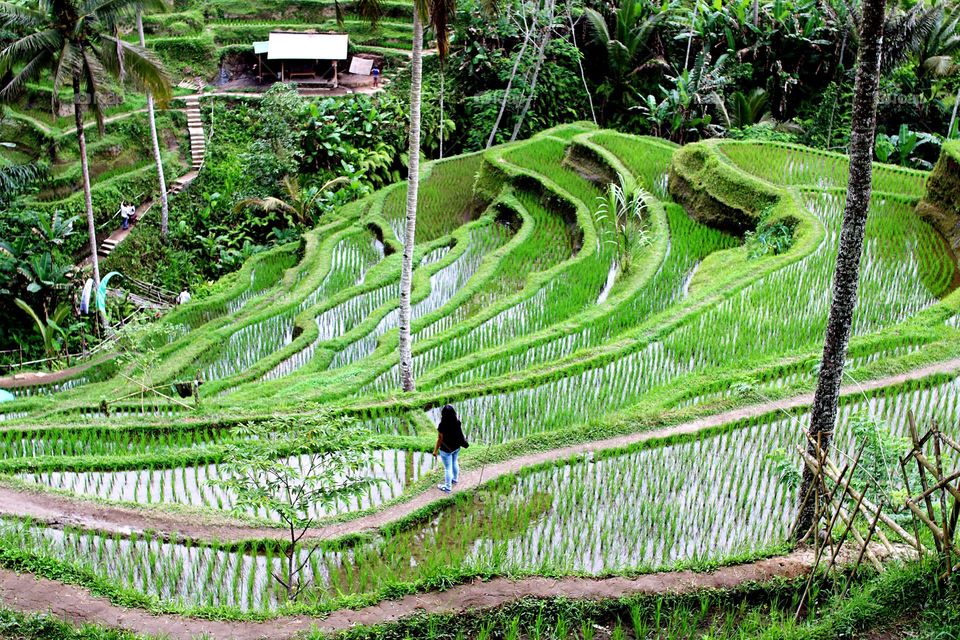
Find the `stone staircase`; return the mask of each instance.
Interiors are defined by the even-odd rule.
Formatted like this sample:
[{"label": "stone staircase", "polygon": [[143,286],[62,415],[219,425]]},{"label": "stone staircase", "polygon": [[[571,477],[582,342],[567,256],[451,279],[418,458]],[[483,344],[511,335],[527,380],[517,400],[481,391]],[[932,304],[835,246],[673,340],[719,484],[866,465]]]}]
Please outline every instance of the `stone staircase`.
[{"label": "stone staircase", "polygon": [[189,96],[185,98],[186,105],[187,125],[190,139],[191,157],[191,171],[199,171],[203,164],[205,153],[205,136],[201,118],[199,95],[194,96]]},{"label": "stone staircase", "polygon": [[[191,164],[188,172],[172,181],[168,186],[168,196],[179,193],[196,178],[204,163],[206,144],[200,109],[200,94],[185,96],[187,122],[190,144]],[[108,257],[118,245],[125,239],[133,225],[129,230],[116,230],[99,245],[97,252],[102,259]],[[138,208],[137,215],[138,222],[152,208],[153,202],[149,201]],[[202,92],[203,84],[199,79],[192,83],[188,81],[181,82],[179,86],[198,90]]]},{"label": "stone staircase", "polygon": [[101,244],[98,249],[98,254],[101,258],[105,258],[109,256],[116,247],[120,240],[116,238],[112,237],[107,237]]}]

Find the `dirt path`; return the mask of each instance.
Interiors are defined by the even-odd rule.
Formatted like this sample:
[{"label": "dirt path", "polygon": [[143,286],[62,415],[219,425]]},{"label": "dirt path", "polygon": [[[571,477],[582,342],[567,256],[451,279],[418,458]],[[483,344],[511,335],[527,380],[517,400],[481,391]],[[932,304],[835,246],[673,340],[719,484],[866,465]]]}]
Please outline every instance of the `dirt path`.
[{"label": "dirt path", "polygon": [[[730,589],[746,583],[764,583],[776,578],[795,578],[807,574],[813,563],[813,551],[804,547],[785,556],[722,568],[709,573],[681,571],[650,574],[632,578],[615,577],[598,579],[574,577],[555,579],[536,577],[514,580],[498,578],[455,586],[445,591],[411,595],[356,610],[346,609],[335,611],[325,617],[287,616],[264,622],[211,621],[171,614],[155,615],[143,610],[122,608],[79,587],[0,569],[0,604],[23,613],[49,613],[75,624],[88,623],[145,634],[156,634],[176,640],[189,640],[201,635],[211,639],[227,638],[239,640],[279,640],[292,638],[315,629],[327,633],[345,630],[353,626],[391,623],[422,612],[454,614],[494,608],[525,598],[550,599],[560,597],[584,600],[603,600],[638,594],[681,594],[707,589]],[[847,564],[853,560],[853,549],[844,548],[840,563]],[[882,546],[875,546],[873,550],[881,560],[890,557]],[[908,549],[896,548],[897,555],[907,555]]]},{"label": "dirt path", "polygon": [[[0,378],[0,388],[9,389],[37,385],[54,383],[80,374],[104,360],[99,354],[88,354],[88,358],[83,363],[53,372],[35,371],[12,374]],[[45,361],[41,361],[37,364],[41,364]]]},{"label": "dirt path", "polygon": [[[179,539],[234,541],[250,539],[283,538],[284,533],[281,529],[251,525],[213,516],[202,518],[169,511],[160,506],[137,508],[105,505],[86,498],[67,496],[0,484],[0,516],[29,517],[39,522],[57,526],[72,525],[103,532],[127,535],[132,532],[151,531],[160,535],[176,534]],[[489,481],[501,476],[518,473],[524,467],[568,458],[590,452],[623,447],[654,439],[693,433],[732,422],[765,414],[780,409],[784,410],[807,406],[812,402],[812,393],[791,398],[749,406],[721,413],[673,426],[526,455],[463,472],[459,486],[461,491],[475,488],[482,480]],[[371,530],[401,518],[444,497],[438,490],[428,490],[405,501],[365,516],[344,522],[317,527],[309,532],[309,538],[329,538]],[[960,370],[960,359],[954,359],[902,374],[842,388],[843,395],[856,395],[863,391],[897,385],[939,373],[950,373]]]}]

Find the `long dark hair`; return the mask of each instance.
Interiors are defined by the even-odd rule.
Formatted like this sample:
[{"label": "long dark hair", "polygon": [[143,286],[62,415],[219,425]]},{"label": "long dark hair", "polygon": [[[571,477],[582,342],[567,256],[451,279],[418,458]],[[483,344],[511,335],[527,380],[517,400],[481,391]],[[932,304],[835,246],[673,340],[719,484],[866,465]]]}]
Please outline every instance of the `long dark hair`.
[{"label": "long dark hair", "polygon": [[441,410],[441,425],[455,425],[458,427],[462,425],[453,406],[447,403]]}]

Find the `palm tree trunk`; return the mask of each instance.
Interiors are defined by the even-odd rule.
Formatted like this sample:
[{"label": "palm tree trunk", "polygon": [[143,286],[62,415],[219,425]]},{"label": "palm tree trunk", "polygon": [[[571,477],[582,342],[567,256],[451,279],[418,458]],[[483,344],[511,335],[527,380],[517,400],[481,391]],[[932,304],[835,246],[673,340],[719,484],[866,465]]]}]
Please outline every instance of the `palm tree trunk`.
[{"label": "palm tree trunk", "polygon": [[[508,102],[513,82],[516,76],[521,62],[531,37],[532,28],[526,30],[525,36],[518,54],[516,58],[508,81],[497,117],[487,141],[486,148],[489,149],[493,144]],[[524,17],[524,22],[526,25],[526,20]]]},{"label": "palm tree trunk", "polygon": [[[836,419],[844,363],[851,333],[853,314],[856,304],[860,264],[872,186],[872,158],[875,140],[877,99],[884,18],[885,0],[865,0],[862,5],[862,23],[852,113],[849,178],[833,287],[833,297],[826,331],[821,368],[811,411],[808,450],[814,457],[818,456],[816,442],[824,450],[830,446]],[[814,527],[814,500],[810,499],[801,503],[794,535],[800,539]],[[801,498],[811,492],[815,478],[805,465],[800,493]]]},{"label": "palm tree trunk", "polygon": [[408,159],[408,180],[406,204],[406,221],[400,285],[400,307],[399,330],[400,373],[402,388],[405,392],[411,392],[415,390],[411,342],[411,296],[413,261],[418,197],[421,113],[422,55],[423,27],[419,13],[415,6],[413,25],[413,45],[411,67],[410,113],[410,125]]},{"label": "palm tree trunk", "polygon": [[[83,107],[82,105],[80,79],[75,76],[73,83],[74,112],[81,166],[85,206],[87,218],[91,257],[92,273],[95,292],[99,290],[100,282],[99,264],[97,251],[96,226],[92,202],[91,184],[84,128]],[[100,323],[105,332],[109,329],[105,312],[99,311]]]},{"label": "palm tree trunk", "polygon": [[[167,191],[164,171],[158,137],[155,116],[154,99],[151,91],[147,89],[146,94],[147,98],[148,114],[154,156],[158,175],[161,209],[161,236],[165,241],[168,236],[169,214]],[[145,48],[145,40],[142,19],[142,11],[137,10],[137,24],[140,46]]]},{"label": "palm tree trunk", "polygon": [[445,115],[444,111],[445,103],[445,93],[444,70],[443,62],[441,60],[440,67],[440,98],[439,102],[440,114],[439,145],[439,158],[443,160],[444,154],[444,137]]}]

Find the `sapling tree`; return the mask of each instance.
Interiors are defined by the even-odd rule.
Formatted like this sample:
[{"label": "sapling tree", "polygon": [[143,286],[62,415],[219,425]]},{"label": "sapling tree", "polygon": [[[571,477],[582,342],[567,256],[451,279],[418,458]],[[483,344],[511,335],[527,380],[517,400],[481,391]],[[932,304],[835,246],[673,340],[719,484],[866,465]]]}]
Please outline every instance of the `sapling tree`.
[{"label": "sapling tree", "polygon": [[237,429],[237,440],[226,447],[221,477],[210,482],[236,496],[233,511],[240,515],[265,511],[278,517],[287,533],[283,574],[273,573],[273,577],[286,591],[289,600],[294,601],[306,586],[300,577],[317,547],[312,545],[302,559],[298,552],[303,539],[315,523],[318,513],[329,510],[340,502],[362,495],[378,480],[372,477],[371,471],[375,462],[370,441],[356,426],[354,419],[325,411],[303,416],[277,416],[265,421],[245,423]]}]

